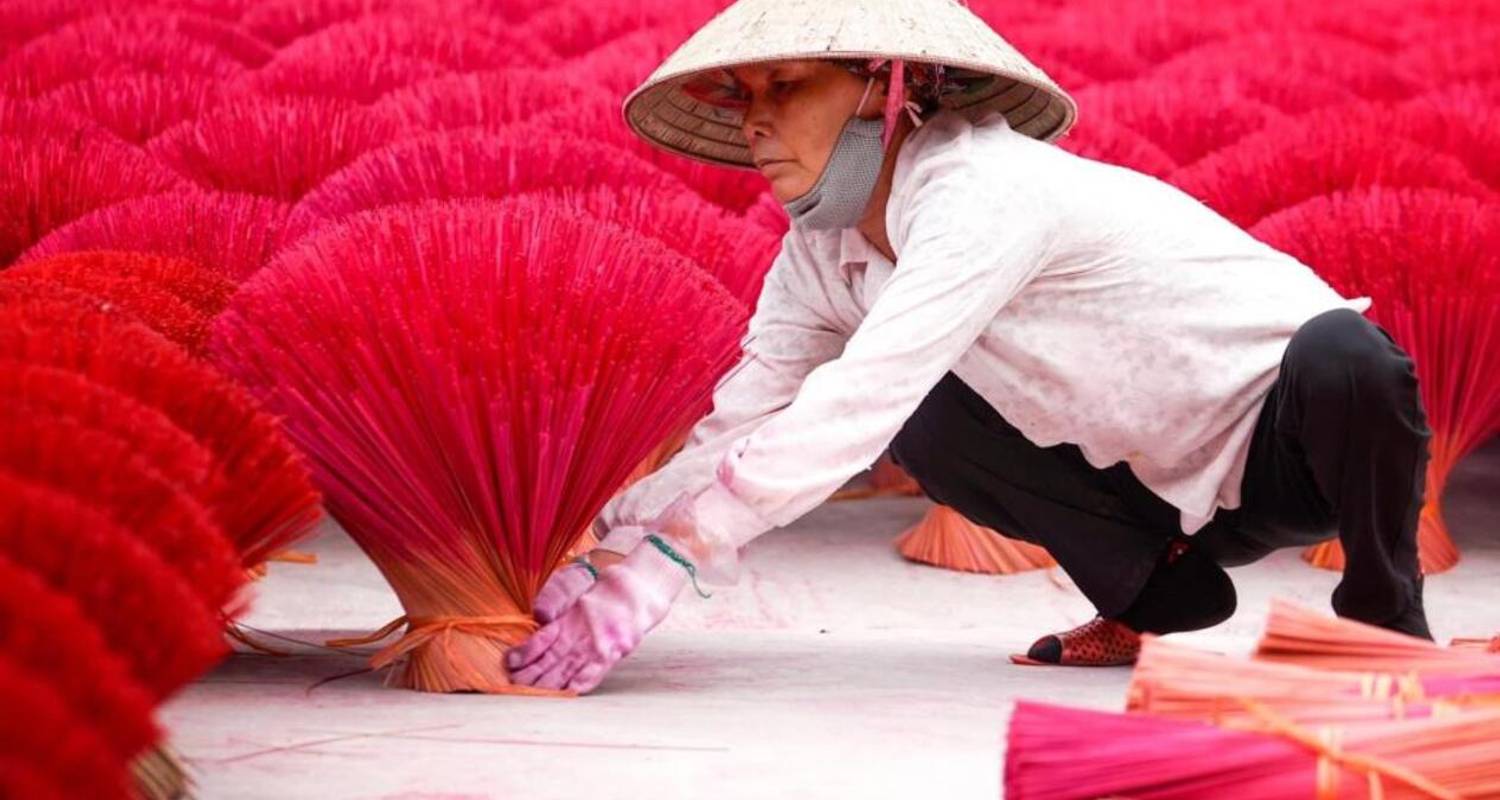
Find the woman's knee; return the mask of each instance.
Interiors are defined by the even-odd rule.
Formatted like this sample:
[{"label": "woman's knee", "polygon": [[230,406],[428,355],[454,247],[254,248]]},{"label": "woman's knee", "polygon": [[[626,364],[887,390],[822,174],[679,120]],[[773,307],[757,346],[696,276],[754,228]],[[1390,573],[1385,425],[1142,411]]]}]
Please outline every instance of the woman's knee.
[{"label": "woman's knee", "polygon": [[1421,414],[1418,384],[1414,365],[1410,358],[1384,330],[1352,309],[1339,309],[1316,316],[1299,329],[1289,346],[1289,357],[1313,402],[1338,404],[1342,400],[1355,406],[1346,411],[1394,415],[1405,418]]}]

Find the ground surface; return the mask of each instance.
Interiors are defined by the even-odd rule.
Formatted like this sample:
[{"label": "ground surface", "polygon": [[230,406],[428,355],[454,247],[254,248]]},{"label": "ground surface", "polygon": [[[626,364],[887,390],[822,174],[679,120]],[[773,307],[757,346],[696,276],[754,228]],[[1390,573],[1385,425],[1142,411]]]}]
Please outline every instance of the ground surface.
[{"label": "ground surface", "polygon": [[[1012,667],[1005,658],[1039,634],[1087,620],[1091,609],[1076,591],[1040,573],[998,578],[965,575],[904,563],[888,543],[922,514],[926,501],[900,499],[832,503],[750,545],[743,583],[706,601],[685,593],[667,621],[591,695],[575,700],[431,695],[383,688],[375,675],[351,677],[308,691],[314,681],[360,668],[357,656],[304,647],[291,657],[240,654],[166,706],[164,718],[206,798],[519,798],[862,798],[997,798],[1003,739],[1012,700],[1022,697],[1118,709],[1129,671]],[[277,564],[262,585],[250,625],[305,642],[372,630],[400,612],[377,572],[336,528],[330,526],[308,547],[321,557],[317,566]],[[1428,612],[1438,638],[1500,632],[1500,448],[1494,447],[1468,460],[1450,485],[1449,518],[1466,556],[1458,568],[1427,581]],[[1252,646],[1272,594],[1324,608],[1337,576],[1311,569],[1289,550],[1235,572],[1241,610],[1224,626],[1178,639],[1237,652]]]}]

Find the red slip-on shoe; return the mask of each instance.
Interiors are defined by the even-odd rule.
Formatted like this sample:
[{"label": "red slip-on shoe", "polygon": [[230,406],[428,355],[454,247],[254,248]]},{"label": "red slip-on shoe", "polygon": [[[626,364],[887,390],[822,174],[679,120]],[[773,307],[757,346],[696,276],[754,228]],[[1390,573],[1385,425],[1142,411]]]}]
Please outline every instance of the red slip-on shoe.
[{"label": "red slip-on shoe", "polygon": [[1033,644],[1026,655],[1012,655],[1011,660],[1014,664],[1048,666],[1080,666],[1097,667],[1130,665],[1135,663],[1140,649],[1140,634],[1118,621],[1097,617],[1089,622],[1066,632],[1042,637]]}]

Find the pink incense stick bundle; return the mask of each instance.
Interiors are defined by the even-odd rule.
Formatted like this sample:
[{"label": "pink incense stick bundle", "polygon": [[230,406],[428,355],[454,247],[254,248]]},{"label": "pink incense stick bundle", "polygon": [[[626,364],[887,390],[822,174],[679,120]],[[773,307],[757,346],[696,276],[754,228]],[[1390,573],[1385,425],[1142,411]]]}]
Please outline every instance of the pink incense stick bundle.
[{"label": "pink incense stick bundle", "polygon": [[320,58],[342,58],[372,64],[382,58],[394,56],[425,59],[457,71],[471,71],[549,63],[554,57],[545,43],[528,37],[481,14],[470,15],[460,22],[394,13],[382,13],[362,16],[334,24],[289,43],[277,54],[277,61],[311,63]]},{"label": "pink incense stick bundle", "polygon": [[646,28],[669,29],[678,36],[679,43],[720,10],[720,3],[701,0],[681,0],[671,3],[644,4],[628,0],[599,0],[584,7],[571,3],[560,3],[530,16],[520,25],[520,32],[546,42],[559,57],[566,59],[586,54],[597,49],[607,48],[623,37]]},{"label": "pink incense stick bundle", "polygon": [[551,107],[540,99],[547,97],[565,98],[568,109],[611,107],[615,114],[614,124],[624,126],[623,120],[619,119],[618,101],[607,92],[591,84],[571,78],[552,69],[507,68],[480,72],[454,74],[419,82],[393,92],[379,102],[380,111],[398,119],[411,134],[478,126],[497,129],[534,117]]},{"label": "pink incense stick bundle", "polygon": [[110,139],[114,134],[95,122],[76,112],[41,99],[11,97],[0,94],[0,132],[16,141],[25,142],[87,138],[92,139]]},{"label": "pink incense stick bundle", "polygon": [[1127,709],[1133,712],[1208,722],[1218,725],[1255,720],[1253,705],[1258,703],[1295,722],[1320,723],[1412,718],[1446,713],[1459,708],[1500,707],[1500,663],[1493,674],[1458,678],[1422,678],[1414,673],[1335,671],[1284,663],[1239,659],[1173,644],[1147,634],[1127,691]]},{"label": "pink incense stick bundle", "polygon": [[225,54],[247,68],[254,69],[269,60],[273,52],[269,46],[233,23],[184,9],[138,7],[127,10],[108,10],[80,18],[54,31],[51,36],[65,36],[74,41],[92,41],[116,38],[141,39],[163,39],[178,38],[211,47]]},{"label": "pink incense stick bundle", "polygon": [[1285,114],[1270,104],[1245,96],[1224,82],[1192,85],[1166,83],[1150,75],[1136,80],[1097,84],[1078,91],[1075,98],[1083,112],[1107,117],[1142,135],[1169,156],[1176,165],[1186,165],[1285,118]]},{"label": "pink incense stick bundle", "polygon": [[605,46],[590,50],[563,61],[558,65],[561,72],[575,80],[596,86],[621,99],[641,83],[662,60],[680,45],[683,39],[676,30],[649,27],[619,37]]},{"label": "pink incense stick bundle", "polygon": [[1500,708],[1415,719],[1301,726],[1263,705],[1251,703],[1255,719],[1242,730],[1139,714],[1117,714],[1020,701],[1011,717],[1003,776],[1005,796],[1014,800],[1125,797],[1155,800],[1210,797],[1225,800],[1305,797],[1472,798],[1500,796],[1500,773],[1494,769],[1494,742],[1500,735]]},{"label": "pink incense stick bundle", "polygon": [[1077,155],[1130,168],[1164,180],[1178,169],[1178,165],[1165,151],[1145,137],[1106,115],[1101,114],[1093,117],[1093,124],[1084,130],[1069,133],[1058,145]]},{"label": "pink incense stick bundle", "polygon": [[1494,55],[1500,47],[1500,27],[1495,26],[1493,15],[1487,15],[1481,23],[1458,26],[1442,25],[1429,28],[1433,39],[1416,39],[1397,57],[1397,67],[1413,75],[1429,76],[1433,82],[1458,82],[1477,79],[1493,79],[1500,76]]},{"label": "pink incense stick bundle", "polygon": [[376,102],[391,92],[418,82],[450,74],[451,69],[435,61],[415,56],[391,55],[362,55],[351,58],[343,58],[328,54],[309,54],[303,51],[289,52],[265,67],[250,74],[235,83],[234,90],[261,95],[305,95],[337,98],[367,104]]},{"label": "pink incense stick bundle", "polygon": [[1500,655],[1460,648],[1446,648],[1429,641],[1350,620],[1327,616],[1284,600],[1273,599],[1266,629],[1257,646],[1255,658],[1328,670],[1416,673],[1421,676],[1482,676],[1500,673]]},{"label": "pink incense stick bundle", "polygon": [[236,285],[190,261],[134,252],[112,251],[94,251],[67,254],[27,262],[0,274],[0,280],[39,281],[70,288],[107,302],[193,353],[199,354],[211,320],[225,306]]},{"label": "pink incense stick bundle", "polygon": [[1197,48],[1181,54],[1153,68],[1151,76],[1160,81],[1176,83],[1189,87],[1201,87],[1210,94],[1228,91],[1267,104],[1284,113],[1295,116],[1323,108],[1339,106],[1351,110],[1359,108],[1365,101],[1334,74],[1302,73],[1295,84],[1287,81],[1283,72],[1277,71],[1274,64],[1247,64],[1237,49],[1239,38],[1235,37],[1218,43],[1214,46]]},{"label": "pink incense stick bundle", "polygon": [[105,250],[129,250],[189,260],[228,280],[238,282],[260,269],[283,244],[290,207],[280,201],[255,195],[212,191],[190,186],[171,192],[140,197],[98,209],[54,230],[24,253],[17,263],[25,263],[71,252]]},{"label": "pink incense stick bundle", "polygon": [[[1500,206],[1436,189],[1376,189],[1313,199],[1264,220],[1251,233],[1311,265],[1348,296],[1368,295],[1374,299],[1370,313],[1413,358],[1430,431],[1425,502],[1419,520],[1419,550],[1423,572],[1436,574],[1453,566],[1459,557],[1441,512],[1446,480],[1459,461],[1500,429],[1500,349],[1492,346],[1500,335]],[[1336,541],[1312,548],[1308,560],[1325,568],[1342,569],[1343,554]]]},{"label": "pink incense stick bundle", "polygon": [[945,505],[933,505],[920,522],[902,534],[895,542],[897,551],[909,560],[954,570],[986,574],[1011,574],[1057,566],[1045,549],[1033,544],[1007,537],[992,529],[977,525]]},{"label": "pink incense stick bundle", "polygon": [[461,22],[466,15],[473,15],[478,8],[467,0],[263,0],[252,5],[240,19],[240,24],[250,33],[278,48],[337,24],[354,21],[373,14],[395,14],[406,17],[419,17],[438,21]]},{"label": "pink incense stick bundle", "polygon": [[1472,176],[1460,160],[1403,139],[1393,139],[1384,126],[1350,126],[1336,108],[1268,125],[1265,129],[1201,159],[1169,176],[1169,180],[1242,227],[1249,228],[1273,213],[1333,192],[1361,189],[1375,186],[1440,188],[1478,198],[1488,198],[1492,192]]},{"label": "pink incense stick bundle", "polygon": [[163,699],[208,669],[227,653],[220,610],[204,603],[188,580],[137,536],[84,496],[0,470],[0,555],[42,578],[52,590],[70,597],[103,635],[111,650],[127,662],[134,678],[156,698]]},{"label": "pink incense stick bundle", "polygon": [[331,513],[377,564],[400,598],[406,613],[377,637],[405,626],[405,636],[376,655],[373,667],[402,662],[391,678],[401,686],[430,691],[528,692],[509,683],[500,655],[535,630],[531,599],[611,495],[643,457],[703,407],[717,377],[733,363],[746,312],[709,276],[661,244],[607,223],[523,197],[503,202],[470,200],[405,204],[363,213],[309,236],[244,286],[216,327],[212,346],[219,362],[266,401],[311,459]]},{"label": "pink incense stick bundle", "polygon": [[523,130],[492,131],[470,128],[432,134],[396,143],[368,153],[330,177],[294,207],[290,228],[303,233],[323,223],[361,211],[414,200],[471,197],[500,198],[530,190],[593,185],[636,187],[648,192],[685,191],[680,182],[626,151],[571,136],[536,137]]},{"label": "pink incense stick bundle", "polygon": [[25,141],[0,135],[0,164],[7,165],[0,173],[0,268],[11,263],[18,254],[52,230],[95,209],[129,198],[164,191],[180,183],[180,178],[144,153],[117,140],[85,137]]},{"label": "pink incense stick bundle", "polygon": [[231,78],[246,71],[245,65],[223,49],[179,32],[165,32],[151,36],[124,36],[102,35],[85,25],[68,25],[30,40],[0,60],[0,93],[32,97],[38,97],[67,83],[102,76],[144,72],[163,74],[190,74],[219,79]]},{"label": "pink incense stick bundle", "polygon": [[[1395,101],[1410,97],[1432,81],[1401,69],[1388,51],[1359,42],[1342,35],[1311,30],[1266,30],[1263,16],[1253,16],[1254,30],[1185,54],[1153,69],[1152,73],[1165,81],[1173,80],[1180,71],[1198,70],[1210,63],[1224,75],[1233,75],[1255,83],[1277,81],[1288,85],[1287,75],[1308,76],[1316,86],[1330,82],[1344,88],[1360,99],[1375,101]],[[1411,19],[1409,14],[1402,14],[1402,21]],[[1289,111],[1294,107],[1275,104]]]},{"label": "pink incense stick bundle", "polygon": [[1500,145],[1500,97],[1488,96],[1473,85],[1461,85],[1444,90],[1428,92],[1400,104],[1388,118],[1395,130],[1408,139],[1427,142],[1435,149],[1460,159],[1472,173],[1492,189],[1500,190],[1500,165],[1492,155]]},{"label": "pink incense stick bundle", "polygon": [[783,237],[790,228],[790,218],[782,204],[768,191],[762,191],[751,205],[745,211],[743,216],[747,221],[758,225],[766,229],[779,239]]},{"label": "pink incense stick bundle", "polygon": [[872,467],[864,485],[839,490],[829,500],[848,500],[882,496],[921,496],[923,491],[918,483],[898,465],[894,463],[888,452],[881,455]]},{"label": "pink incense stick bundle", "polygon": [[352,101],[318,97],[250,97],[222,104],[202,116],[173,127],[149,144],[148,151],[198,185],[218,190],[256,194],[289,202],[300,198],[330,174],[367,151],[390,141],[396,132],[395,123]]},{"label": "pink incense stick bundle", "polygon": [[111,651],[97,629],[68,596],[56,592],[34,574],[0,555],[0,658],[55,687],[77,718],[105,740],[117,763],[122,766],[155,742],[160,734],[152,720],[154,699],[136,682],[121,659]]},{"label": "pink incense stick bundle", "polygon": [[[222,489],[205,499],[214,523],[227,533],[243,567],[251,567],[311,531],[319,517],[319,497],[312,487],[307,466],[283,435],[280,423],[264,411],[244,392],[221,374],[146,327],[106,313],[68,293],[64,295],[0,281],[0,358],[75,371],[158,410],[212,453]],[[44,449],[33,457],[78,459],[73,453],[54,453]],[[83,467],[61,465],[75,472]]]},{"label": "pink incense stick bundle", "polygon": [[542,195],[552,205],[607,220],[661,241],[717,278],[728,292],[747,307],[753,308],[759,297],[764,278],[781,246],[778,239],[691,192],[650,191],[639,187],[603,185],[587,189],[567,188],[549,191]]},{"label": "pink incense stick bundle", "polygon": [[185,73],[166,74],[128,73],[86,79],[61,85],[35,102],[75,112],[97,123],[128,142],[140,145],[172,126],[202,114],[219,100],[223,85],[216,79]]}]

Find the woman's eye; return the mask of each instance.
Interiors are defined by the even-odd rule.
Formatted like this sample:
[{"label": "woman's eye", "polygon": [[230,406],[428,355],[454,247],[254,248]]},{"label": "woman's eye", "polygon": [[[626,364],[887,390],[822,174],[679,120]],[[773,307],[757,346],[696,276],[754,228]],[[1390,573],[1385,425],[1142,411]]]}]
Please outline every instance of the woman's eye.
[{"label": "woman's eye", "polygon": [[783,91],[789,88],[793,83],[793,81],[785,80],[775,80],[770,82],[771,89],[778,92]]}]

